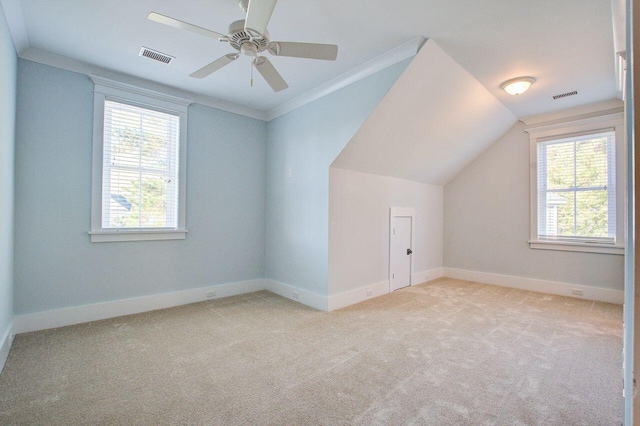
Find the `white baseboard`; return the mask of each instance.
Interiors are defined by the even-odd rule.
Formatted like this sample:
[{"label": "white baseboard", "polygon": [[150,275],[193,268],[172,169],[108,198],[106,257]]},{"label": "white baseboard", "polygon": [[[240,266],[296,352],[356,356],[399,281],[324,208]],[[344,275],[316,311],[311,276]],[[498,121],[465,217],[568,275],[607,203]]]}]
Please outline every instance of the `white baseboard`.
[{"label": "white baseboard", "polygon": [[[0,348],[0,367],[5,362],[14,334],[29,332],[71,325],[178,306],[208,300],[266,290],[322,311],[331,311],[355,304],[371,298],[380,296],[389,292],[389,281],[383,281],[327,297],[291,285],[268,279],[252,280],[135,298],[14,316],[13,328],[6,332]],[[526,278],[451,268],[437,268],[412,274],[412,283],[415,285],[444,276],[526,290],[577,297],[571,291],[577,289],[584,291],[582,298],[621,304],[623,300],[622,291]],[[215,291],[215,297],[207,297],[206,292]]]},{"label": "white baseboard", "polygon": [[322,311],[327,311],[327,297],[315,293],[273,280],[265,279],[265,289],[279,295]]},{"label": "white baseboard", "polygon": [[0,371],[1,373],[6,362],[13,342],[13,338],[15,334],[14,331],[14,322],[11,322],[7,328],[2,335],[0,350]]},{"label": "white baseboard", "polygon": [[[328,301],[328,311],[336,310],[376,297],[389,293],[390,285],[388,280],[365,286],[335,295],[329,296]],[[411,274],[411,281],[412,285],[417,285],[433,279],[439,278],[444,276],[444,268],[442,267],[414,273]]]},{"label": "white baseboard", "polygon": [[[531,291],[605,302],[617,304],[623,304],[624,298],[624,292],[621,290],[617,290],[559,282],[527,278],[474,271],[452,268],[444,268],[444,276],[452,278],[489,284]],[[582,297],[572,293],[575,290],[582,291]]]},{"label": "white baseboard", "polygon": [[[36,331],[72,325],[173,307],[198,302],[266,290],[320,310],[327,311],[327,297],[272,280],[257,279],[255,280],[231,283],[180,291],[80,306],[72,307],[15,316],[12,334],[16,334]],[[207,298],[207,292],[215,291],[215,296]]]},{"label": "white baseboard", "polygon": [[416,285],[424,283],[424,282],[443,277],[444,275],[444,268],[442,267],[415,273],[412,273],[411,278],[411,286]]},{"label": "white baseboard", "polygon": [[328,311],[336,310],[345,307],[376,297],[389,293],[389,281],[383,281],[381,282],[361,287],[357,289],[341,293],[328,297]]},{"label": "white baseboard", "polygon": [[[172,307],[214,299],[249,293],[265,289],[265,280],[258,279],[254,280],[231,283],[161,294],[87,305],[66,308],[29,314],[15,315],[14,320],[14,333],[17,334],[77,324]],[[215,291],[215,297],[207,297],[206,292]]]}]

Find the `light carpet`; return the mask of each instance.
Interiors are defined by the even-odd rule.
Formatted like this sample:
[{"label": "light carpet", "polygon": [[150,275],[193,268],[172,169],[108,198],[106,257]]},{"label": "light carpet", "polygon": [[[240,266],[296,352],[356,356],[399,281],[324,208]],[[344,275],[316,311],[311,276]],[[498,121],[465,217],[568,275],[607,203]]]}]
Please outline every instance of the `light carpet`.
[{"label": "light carpet", "polygon": [[441,425],[620,425],[622,420],[622,306],[447,279],[442,279],[397,291],[332,313],[323,313],[265,291],[179,307],[17,336],[0,380],[0,425],[21,425],[185,425],[320,424],[333,425],[412,424]]}]

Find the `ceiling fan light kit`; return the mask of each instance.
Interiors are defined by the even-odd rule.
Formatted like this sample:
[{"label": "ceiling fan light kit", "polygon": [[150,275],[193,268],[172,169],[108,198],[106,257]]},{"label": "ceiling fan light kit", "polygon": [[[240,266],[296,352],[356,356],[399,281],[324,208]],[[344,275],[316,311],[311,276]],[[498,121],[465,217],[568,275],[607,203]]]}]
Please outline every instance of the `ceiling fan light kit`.
[{"label": "ceiling fan light kit", "polygon": [[246,14],[245,19],[232,22],[226,35],[154,12],[148,14],[148,19],[172,27],[217,39],[222,42],[226,42],[238,52],[225,55],[189,75],[194,78],[205,78],[239,58],[240,54],[251,57],[253,65],[275,92],[286,89],[288,85],[268,59],[259,53],[267,51],[274,56],[278,56],[335,61],[337,57],[338,46],[334,45],[277,41],[271,42],[267,27],[277,0],[239,0],[239,6]]}]

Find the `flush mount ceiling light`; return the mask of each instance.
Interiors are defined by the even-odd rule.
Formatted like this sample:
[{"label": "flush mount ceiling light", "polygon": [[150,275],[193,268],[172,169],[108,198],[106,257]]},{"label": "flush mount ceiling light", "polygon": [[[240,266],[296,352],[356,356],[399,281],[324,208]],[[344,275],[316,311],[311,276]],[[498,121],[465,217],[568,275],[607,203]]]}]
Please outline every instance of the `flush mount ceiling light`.
[{"label": "flush mount ceiling light", "polygon": [[518,95],[523,93],[528,90],[531,85],[535,80],[533,77],[518,77],[506,81],[501,84],[500,88],[504,90],[511,95]]}]

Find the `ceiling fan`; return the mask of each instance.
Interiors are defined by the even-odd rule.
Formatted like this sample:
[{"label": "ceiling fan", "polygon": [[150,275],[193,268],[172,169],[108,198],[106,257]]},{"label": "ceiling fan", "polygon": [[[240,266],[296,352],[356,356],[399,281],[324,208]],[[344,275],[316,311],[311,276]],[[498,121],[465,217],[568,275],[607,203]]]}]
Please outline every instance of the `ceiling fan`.
[{"label": "ceiling fan", "polygon": [[288,85],[266,56],[259,56],[262,52],[266,51],[275,56],[279,56],[326,60],[334,61],[337,57],[338,45],[291,42],[271,41],[267,27],[277,0],[239,0],[239,5],[246,15],[245,19],[236,21],[230,24],[227,35],[213,31],[154,12],[148,14],[148,19],[157,22],[173,27],[216,39],[222,42],[227,42],[237,51],[223,56],[191,74],[190,77],[203,78],[208,76],[239,58],[241,53],[252,58],[252,64],[272,88],[276,92],[286,89]]}]

